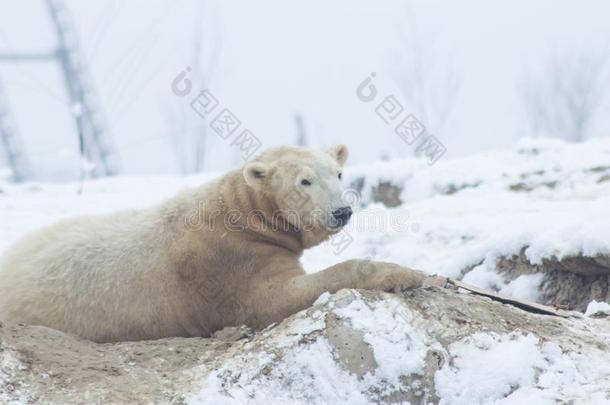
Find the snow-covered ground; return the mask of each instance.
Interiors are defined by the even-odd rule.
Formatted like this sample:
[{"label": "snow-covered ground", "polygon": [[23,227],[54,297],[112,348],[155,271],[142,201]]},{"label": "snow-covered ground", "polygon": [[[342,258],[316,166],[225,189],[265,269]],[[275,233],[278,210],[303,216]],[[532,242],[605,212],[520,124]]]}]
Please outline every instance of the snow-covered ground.
[{"label": "snow-covered ground", "polygon": [[457,160],[441,161],[430,168],[424,161],[412,160],[383,162],[371,167],[359,167],[351,170],[351,180],[364,178],[362,201],[369,202],[371,189],[380,182],[389,182],[402,188],[401,199],[405,204],[389,210],[380,204],[367,204],[350,223],[346,230],[353,242],[342,244],[340,238],[317,249],[312,249],[304,255],[304,264],[311,270],[322,269],[330,263],[350,258],[366,256],[452,277],[459,276],[462,269],[477,266],[465,276],[465,281],[487,288],[495,287],[505,293],[532,299],[536,297],[536,287],[541,277],[525,276],[509,284],[494,271],[496,258],[516,254],[524,247],[526,256],[532,263],[540,263],[543,258],[560,258],[582,254],[588,256],[610,253],[610,139],[606,138],[578,145],[550,140],[525,140],[511,150],[494,152]]},{"label": "snow-covered ground", "polygon": [[[431,167],[419,160],[384,162],[371,166],[350,168],[346,172],[346,183],[363,182],[362,195],[350,194],[350,198],[360,199],[360,208],[345,231],[328,242],[305,253],[302,261],[307,271],[314,272],[349,258],[362,257],[394,262],[433,273],[457,277],[464,268],[474,268],[464,279],[468,282],[524,298],[536,299],[540,275],[522,276],[510,282],[494,270],[497,257],[518,254],[524,247],[527,258],[535,264],[545,258],[610,253],[610,137],[576,145],[550,140],[523,141],[512,150],[494,152],[458,160],[442,161]],[[357,299],[345,308],[332,308],[333,314],[363,334],[365,342],[373,348],[378,374],[357,378],[336,365],[333,352],[324,338],[293,349],[261,382],[249,383],[248,370],[262,370],[267,359],[260,357],[243,359],[246,363],[254,361],[258,366],[245,369],[232,388],[219,386],[221,373],[242,369],[243,364],[226,365],[216,373],[206,376],[200,392],[190,397],[189,402],[227,403],[229,396],[237,403],[282,403],[286,401],[367,403],[369,398],[360,394],[371,390],[398,386],[400,375],[421,372],[427,352],[437,344],[412,326],[412,315],[386,300],[372,306]],[[551,403],[564,397],[575,398],[585,403],[608,403],[609,358],[602,353],[567,353],[554,343],[529,333],[499,334],[490,332],[471,335],[451,345],[444,353],[453,359],[435,373],[436,393],[444,404],[488,403],[509,398],[508,403]],[[192,177],[125,177],[86,182],[83,195],[78,195],[76,184],[0,184],[0,252],[25,233],[65,217],[149,206],[171,196],[183,187],[201,184],[216,175],[203,175]],[[391,209],[371,201],[371,188],[385,180],[401,188],[402,205]],[[294,340],[325,326],[313,316],[272,342],[277,347],[294,344]],[[587,315],[608,312],[608,304],[593,302]],[[591,331],[605,319],[582,319]],[[303,384],[302,388],[281,386],[281,378]],[[600,345],[610,344],[610,337],[599,332]],[[323,296],[317,305],[326,305]]]},{"label": "snow-covered ground", "polygon": [[[349,184],[360,178],[365,182],[361,194],[347,192],[346,198],[363,205],[343,232],[328,242],[305,253],[302,260],[307,271],[314,272],[344,260],[364,257],[397,263],[432,273],[455,277],[465,268],[476,266],[465,278],[467,282],[524,298],[535,299],[540,276],[523,276],[509,283],[494,271],[496,258],[517,253],[526,246],[526,257],[534,264],[545,258],[610,253],[610,138],[602,138],[577,145],[555,140],[524,140],[511,150],[491,152],[457,160],[440,161],[429,167],[425,161],[413,159],[378,163],[374,165],[348,168],[345,182]],[[151,206],[173,195],[182,188],[201,184],[217,175],[213,174],[187,177],[123,177],[86,182],[83,195],[77,195],[77,184],[0,184],[0,253],[16,239],[27,232],[67,217]],[[380,182],[387,181],[402,187],[401,206],[389,209],[378,203],[371,203],[371,187]]]}]

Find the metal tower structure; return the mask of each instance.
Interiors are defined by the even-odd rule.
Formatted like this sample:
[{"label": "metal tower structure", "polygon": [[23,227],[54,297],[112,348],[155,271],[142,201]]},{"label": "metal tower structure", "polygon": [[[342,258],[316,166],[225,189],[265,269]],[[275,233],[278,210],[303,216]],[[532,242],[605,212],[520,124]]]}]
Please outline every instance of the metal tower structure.
[{"label": "metal tower structure", "polygon": [[0,55],[0,61],[55,61],[59,63],[63,74],[65,85],[70,102],[71,112],[75,120],[78,133],[81,156],[94,164],[93,175],[97,177],[118,174],[120,170],[119,158],[105,124],[84,56],[80,48],[75,28],[67,8],[63,0],[46,0],[47,8],[56,33],[58,43],[56,51],[50,53],[28,54],[12,54]]},{"label": "metal tower structure", "polygon": [[113,175],[119,172],[118,158],[104,124],[94,88],[83,56],[78,44],[77,35],[67,9],[63,0],[47,0],[48,9],[55,28],[58,41],[57,56],[61,65],[72,106],[72,112],[75,117],[80,138],[83,142],[85,151],[89,160],[95,164],[95,172],[99,175]]},{"label": "metal tower structure", "polygon": [[0,79],[0,140],[6,155],[7,159],[12,170],[13,181],[20,182],[29,178],[31,174],[29,163],[26,157],[24,148],[17,129],[12,117],[7,96]]}]

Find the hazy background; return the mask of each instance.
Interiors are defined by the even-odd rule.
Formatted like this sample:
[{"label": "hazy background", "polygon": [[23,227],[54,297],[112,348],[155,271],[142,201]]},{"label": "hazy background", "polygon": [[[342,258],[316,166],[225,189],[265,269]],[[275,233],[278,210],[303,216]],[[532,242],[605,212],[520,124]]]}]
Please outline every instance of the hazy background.
[{"label": "hazy background", "polygon": [[[351,163],[365,163],[387,158],[410,156],[414,148],[403,143],[375,114],[374,105],[361,102],[356,96],[356,87],[371,71],[376,73],[376,85],[382,95],[393,95],[447,146],[447,158],[513,144],[519,138],[529,136],[553,136],[576,141],[610,134],[610,23],[610,3],[602,0],[555,0],[494,2],[480,0],[448,1],[275,1],[115,0],[67,1],[78,32],[125,174],[169,174],[224,170],[242,163],[236,149],[207,128],[207,123],[190,110],[188,100],[171,93],[171,81],[189,65],[195,88],[210,88],[223,106],[229,107],[266,147],[297,143],[296,115],[302,119],[307,146],[324,147],[341,141],[351,146]],[[5,62],[0,62],[0,79],[6,88],[14,116],[37,180],[67,180],[79,177],[78,142],[59,67],[54,62]],[[52,51],[57,41],[43,0],[0,0],[0,52]],[[6,157],[0,155],[0,166],[6,166]],[[205,145],[198,159],[194,154]]]}]

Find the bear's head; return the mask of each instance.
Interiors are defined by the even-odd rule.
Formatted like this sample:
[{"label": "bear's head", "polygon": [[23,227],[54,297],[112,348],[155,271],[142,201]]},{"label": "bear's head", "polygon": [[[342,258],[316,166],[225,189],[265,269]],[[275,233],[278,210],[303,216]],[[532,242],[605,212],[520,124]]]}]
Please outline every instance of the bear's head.
[{"label": "bear's head", "polygon": [[324,231],[330,234],[338,232],[349,220],[352,213],[351,207],[343,199],[344,189],[342,185],[342,169],[348,157],[348,148],[344,145],[337,145],[325,151],[319,151],[303,148],[283,147],[266,151],[253,161],[246,164],[243,169],[243,175],[247,184],[254,189],[263,194],[270,200],[277,211],[275,214],[280,215],[288,222],[301,230]]}]

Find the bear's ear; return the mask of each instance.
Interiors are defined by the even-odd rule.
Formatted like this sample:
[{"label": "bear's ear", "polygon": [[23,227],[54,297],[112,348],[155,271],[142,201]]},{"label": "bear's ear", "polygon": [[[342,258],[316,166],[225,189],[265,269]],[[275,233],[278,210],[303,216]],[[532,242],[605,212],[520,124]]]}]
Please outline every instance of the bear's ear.
[{"label": "bear's ear", "polygon": [[338,162],[340,166],[344,165],[348,157],[348,150],[347,146],[343,144],[339,144],[332,147],[327,150],[327,153],[331,155],[332,158]]},{"label": "bear's ear", "polygon": [[258,162],[250,162],[244,166],[243,173],[244,178],[247,184],[255,189],[260,189],[264,183],[268,172],[267,164],[266,166],[264,163]]}]

